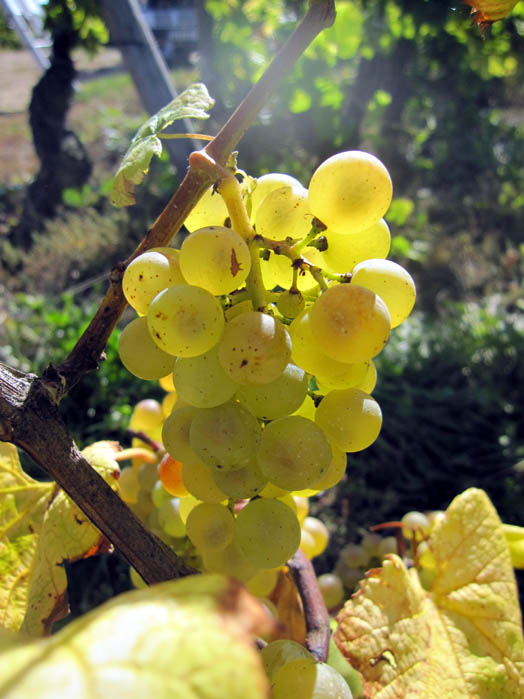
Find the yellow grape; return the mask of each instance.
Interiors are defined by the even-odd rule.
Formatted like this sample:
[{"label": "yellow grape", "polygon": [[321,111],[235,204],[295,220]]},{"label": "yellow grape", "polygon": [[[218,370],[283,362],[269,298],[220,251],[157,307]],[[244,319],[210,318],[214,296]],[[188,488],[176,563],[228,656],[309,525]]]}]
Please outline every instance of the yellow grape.
[{"label": "yellow grape", "polygon": [[398,264],[389,260],[377,259],[369,259],[354,266],[351,283],[370,289],[380,296],[388,308],[391,318],[391,328],[397,327],[408,317],[414,305],[416,297],[416,291],[414,281],[408,272]]},{"label": "yellow grape", "polygon": [[[145,315],[153,298],[161,291],[167,287],[186,282],[181,274],[177,259],[178,251],[168,248],[156,248],[140,255],[130,262],[124,273],[122,283],[122,289],[128,303],[136,310],[139,315]],[[166,254],[165,250],[171,251]]]},{"label": "yellow grape", "polygon": [[288,238],[301,240],[308,234],[311,228],[313,218],[309,211],[307,190],[301,186],[285,186],[272,191],[263,199],[256,212],[255,225],[257,234],[272,240],[282,240]]},{"label": "yellow grape", "polygon": [[194,546],[201,551],[217,550],[225,548],[228,544],[232,542],[235,528],[235,521],[233,516],[229,509],[223,505],[218,503],[203,502],[191,510],[186,521],[186,526],[187,534]]},{"label": "yellow grape", "polygon": [[250,199],[251,215],[250,213],[251,222],[254,223],[257,211],[264,198],[272,191],[285,186],[295,186],[302,187],[301,183],[290,175],[278,173],[269,173],[256,179],[256,186],[250,194]]},{"label": "yellow grape", "polygon": [[368,228],[380,220],[389,207],[392,197],[392,183],[388,171],[380,160],[371,154],[360,151],[347,151],[330,157],[319,166],[312,176],[309,186],[309,204],[312,214],[325,224],[329,228],[341,233],[350,233]]},{"label": "yellow grape", "polygon": [[221,196],[214,191],[214,187],[210,187],[204,194],[186,218],[184,224],[187,229],[191,232],[203,227],[216,225],[223,226],[229,216],[226,204]]},{"label": "yellow grape", "polygon": [[337,273],[346,273],[351,271],[355,265],[365,260],[373,258],[378,259],[385,259],[389,252],[391,244],[391,237],[388,224],[382,219],[369,228],[355,233],[338,233],[329,229],[323,232],[329,246],[322,254],[325,266],[330,270]]},{"label": "yellow grape", "polygon": [[390,314],[382,299],[369,289],[354,284],[338,284],[327,289],[315,302],[309,310],[311,330],[322,351],[337,361],[351,363],[366,361],[375,356],[382,350],[389,337],[391,326]]},{"label": "yellow grape", "polygon": [[341,390],[335,390],[327,394],[322,400],[316,410],[315,420],[325,432],[333,443],[346,452],[355,452],[363,450],[372,444],[379,435],[382,423],[382,414],[379,405],[373,397],[357,389],[352,388]]},{"label": "yellow grape", "polygon": [[121,333],[118,344],[118,352],[121,362],[131,374],[145,380],[155,380],[165,376],[173,371],[174,357],[160,348],[153,340],[149,332],[146,317],[139,317],[128,323]]}]

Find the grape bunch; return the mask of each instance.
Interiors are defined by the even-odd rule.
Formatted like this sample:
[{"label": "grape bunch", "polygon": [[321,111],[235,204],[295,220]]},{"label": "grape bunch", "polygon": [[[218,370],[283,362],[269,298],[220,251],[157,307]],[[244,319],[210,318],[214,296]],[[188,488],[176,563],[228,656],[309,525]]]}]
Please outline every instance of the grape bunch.
[{"label": "grape bunch", "polygon": [[151,424],[141,426],[166,452],[162,459],[135,465],[132,475],[122,474],[121,492],[155,531],[159,530],[180,550],[199,561],[202,570],[228,573],[244,581],[265,581],[301,547],[310,558],[320,553],[328,540],[324,525],[299,511],[300,499],[334,486],[345,475],[347,454],[365,449],[377,439],[382,423],[381,409],[371,394],[377,378],[373,358],[383,349],[391,331],[409,315],[415,300],[415,285],[407,271],[387,258],[391,237],[384,217],[392,197],[392,182],[384,165],[374,155],[352,150],[326,159],[314,173],[307,189],[291,176],[275,173],[255,179],[245,177],[236,195],[218,185],[208,190],[184,222],[189,234],[179,250],[156,247],[132,260],[123,277],[123,294],[138,316],[123,329],[119,342],[119,358],[132,374],[146,380],[159,380],[168,392],[162,406],[157,404]]}]

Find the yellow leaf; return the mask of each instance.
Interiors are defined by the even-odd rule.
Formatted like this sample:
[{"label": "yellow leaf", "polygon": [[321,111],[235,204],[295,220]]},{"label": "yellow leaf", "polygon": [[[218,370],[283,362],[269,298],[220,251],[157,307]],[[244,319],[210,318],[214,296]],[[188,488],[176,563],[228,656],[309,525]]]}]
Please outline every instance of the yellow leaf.
[{"label": "yellow leaf", "polygon": [[[0,626],[12,630],[20,629],[31,635],[41,635],[49,632],[54,621],[66,615],[68,611],[66,594],[67,580],[63,564],[65,560],[72,561],[96,553],[104,539],[77,506],[52,482],[37,482],[22,471],[15,446],[0,442],[0,576],[2,583],[0,587]],[[109,483],[115,482],[118,466],[114,459],[118,444],[109,442],[99,442],[87,448],[85,454],[92,464]]]},{"label": "yellow leaf", "polygon": [[517,591],[510,555],[500,519],[484,491],[470,488],[455,499],[432,532],[428,543],[435,557],[436,571],[431,589],[427,592],[420,583],[416,569],[408,569],[399,557],[390,554],[381,569],[371,570],[360,589],[338,615],[339,627],[334,638],[342,653],[363,676],[364,697],[386,699],[421,696],[425,699],[510,699],[524,696],[524,643]]},{"label": "yellow leaf", "polygon": [[8,638],[0,636],[0,696],[12,699],[55,699],[60,696],[69,699],[92,699],[123,696],[127,699],[267,699],[268,684],[259,654],[255,647],[253,634],[269,633],[274,624],[260,604],[238,583],[217,575],[201,575],[124,594],[73,622],[56,634],[45,640],[23,643],[13,634],[11,648]]}]

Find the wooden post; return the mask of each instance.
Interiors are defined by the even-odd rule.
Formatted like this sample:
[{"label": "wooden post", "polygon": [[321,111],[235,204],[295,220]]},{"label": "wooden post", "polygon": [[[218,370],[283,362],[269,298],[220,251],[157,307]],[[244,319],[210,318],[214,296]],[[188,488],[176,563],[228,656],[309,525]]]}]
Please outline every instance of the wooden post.
[{"label": "wooden post", "polygon": [[[149,114],[153,114],[172,100],[177,94],[164,61],[158,49],[153,36],[142,14],[137,0],[101,0],[101,6],[110,34],[112,44],[120,49],[125,64],[131,75],[144,107]],[[174,165],[181,174],[186,170],[188,154],[201,146],[189,140],[166,140],[163,144],[170,154]],[[193,132],[194,128],[189,120],[180,120],[173,123],[173,130],[177,132]]]}]

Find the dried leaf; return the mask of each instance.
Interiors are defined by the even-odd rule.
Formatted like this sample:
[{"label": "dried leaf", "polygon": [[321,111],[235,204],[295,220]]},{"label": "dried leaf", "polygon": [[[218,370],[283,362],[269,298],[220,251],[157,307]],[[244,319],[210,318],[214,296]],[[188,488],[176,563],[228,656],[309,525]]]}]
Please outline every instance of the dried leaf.
[{"label": "dried leaf", "polygon": [[518,0],[465,0],[466,3],[472,7],[473,21],[480,26],[484,27],[507,16],[517,4]]},{"label": "dried leaf", "polygon": [[[2,583],[0,590],[0,625],[9,630],[21,630],[31,635],[41,635],[49,632],[53,622],[66,615],[68,611],[66,593],[67,581],[63,563],[97,553],[106,540],[67,495],[52,482],[41,483],[31,478],[22,470],[16,448],[9,443],[0,443],[0,568]],[[119,446],[112,442],[102,442],[90,446],[83,453],[107,481],[115,483],[118,466],[113,457]]]},{"label": "dried leaf", "polygon": [[443,519],[434,529],[428,542],[436,560],[436,572],[430,591],[423,589],[415,568],[408,570],[399,556],[389,555],[382,568],[370,571],[359,589],[338,616],[339,625],[335,639],[342,653],[362,675],[365,697],[393,698],[422,696],[426,699],[462,699],[466,697],[501,699],[524,697],[524,639],[516,585],[509,551],[500,519],[484,491],[470,488],[452,502]]}]

